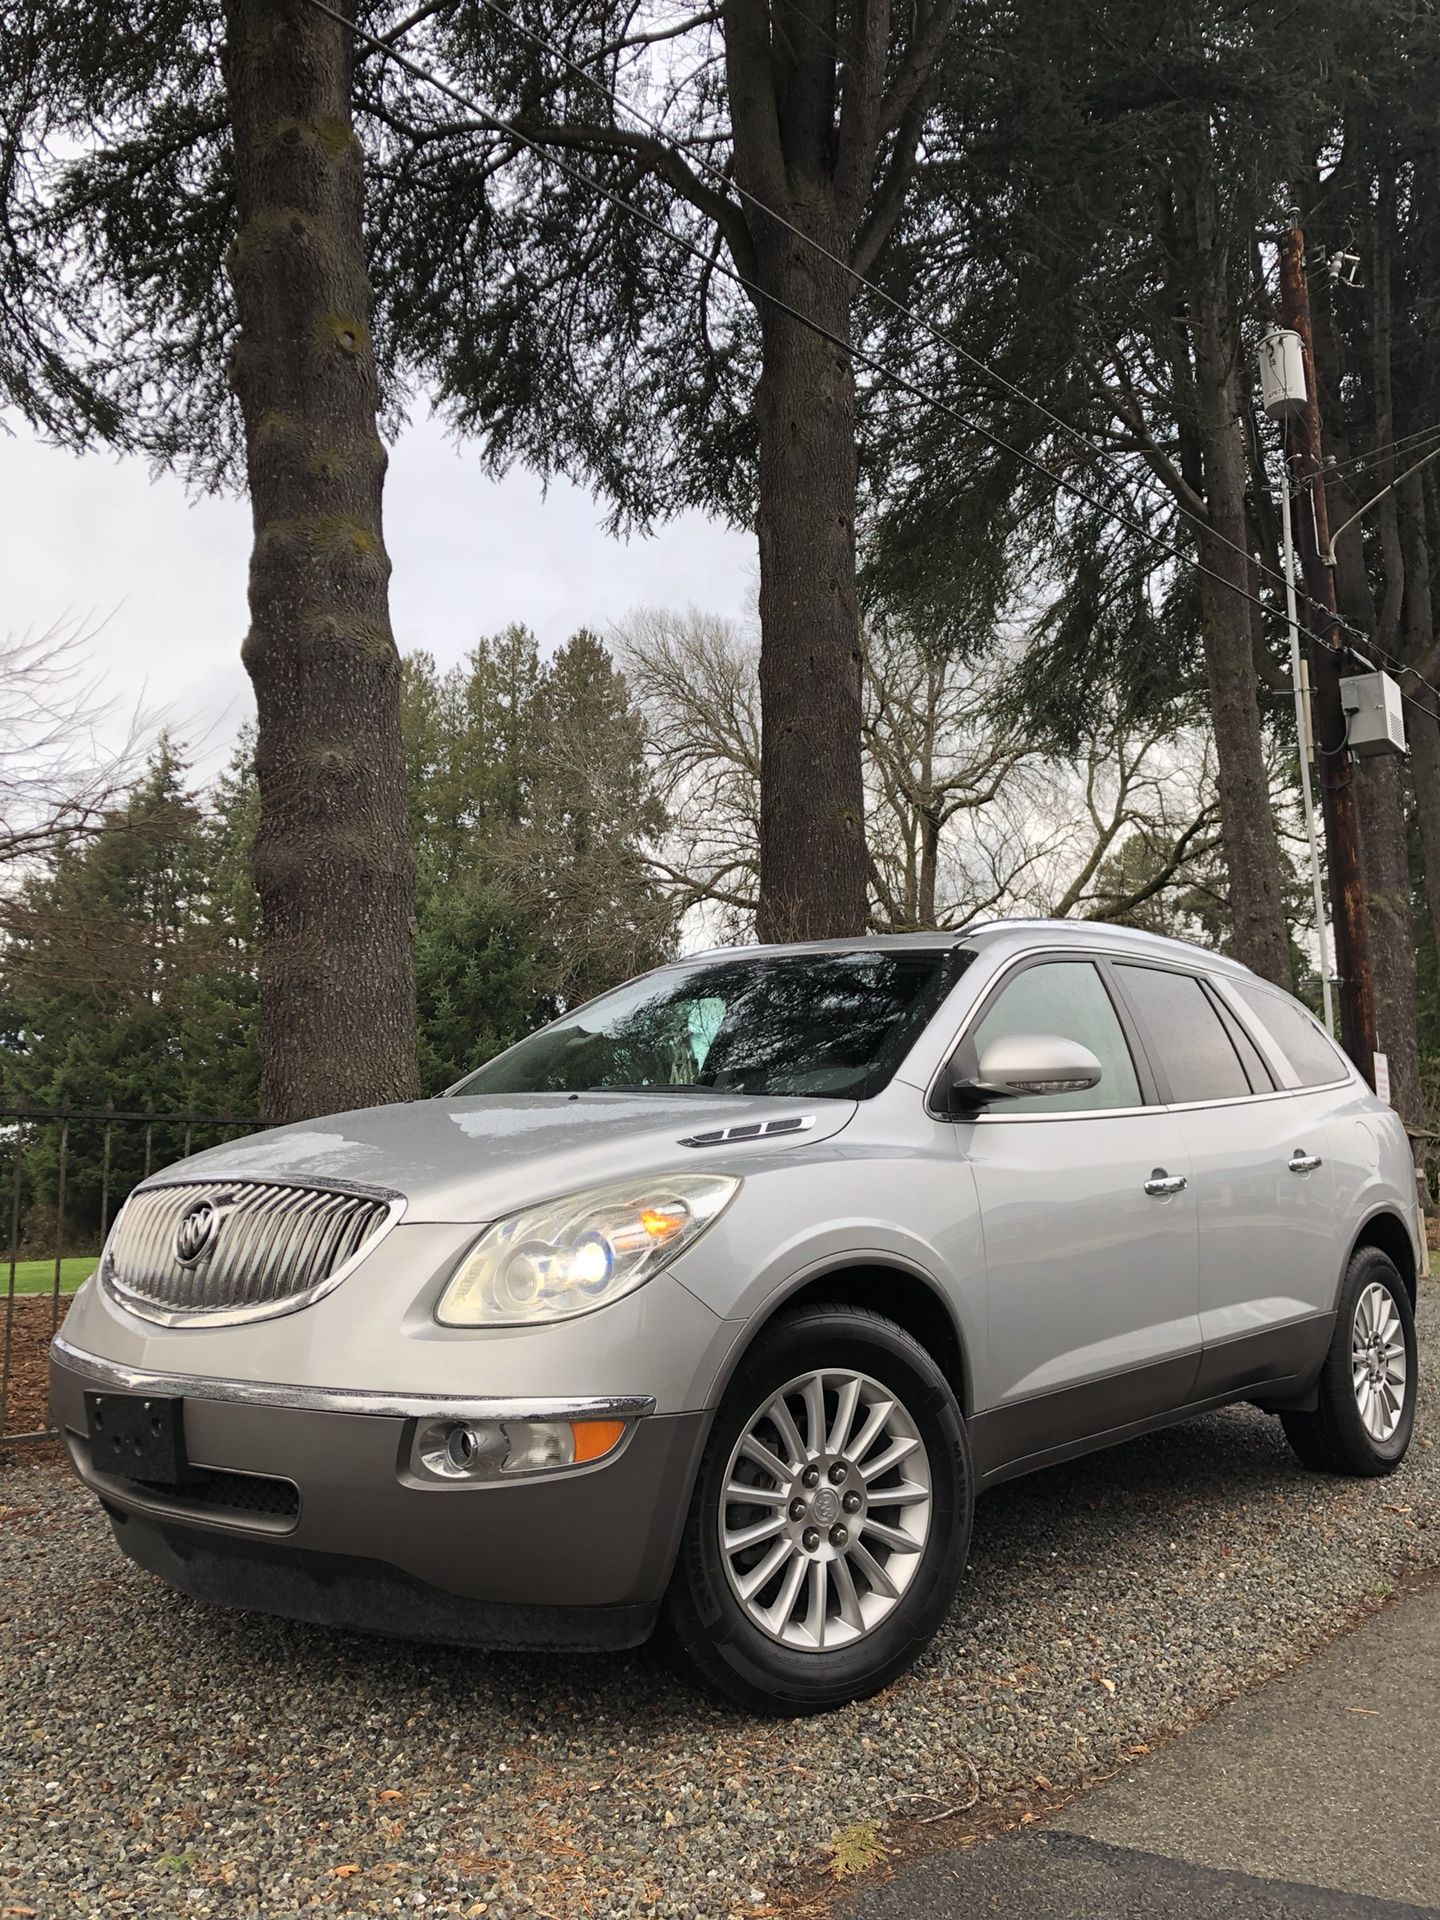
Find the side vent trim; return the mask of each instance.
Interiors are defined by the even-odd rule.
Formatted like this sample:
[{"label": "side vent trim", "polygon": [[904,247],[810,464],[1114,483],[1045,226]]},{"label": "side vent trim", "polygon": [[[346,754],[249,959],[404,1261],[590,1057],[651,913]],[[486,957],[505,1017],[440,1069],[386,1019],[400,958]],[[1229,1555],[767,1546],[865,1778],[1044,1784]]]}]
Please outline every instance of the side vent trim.
[{"label": "side vent trim", "polygon": [[813,1128],[817,1123],[817,1117],[814,1113],[806,1115],[787,1116],[760,1123],[745,1123],[683,1137],[677,1143],[683,1146],[699,1148],[796,1134]]}]

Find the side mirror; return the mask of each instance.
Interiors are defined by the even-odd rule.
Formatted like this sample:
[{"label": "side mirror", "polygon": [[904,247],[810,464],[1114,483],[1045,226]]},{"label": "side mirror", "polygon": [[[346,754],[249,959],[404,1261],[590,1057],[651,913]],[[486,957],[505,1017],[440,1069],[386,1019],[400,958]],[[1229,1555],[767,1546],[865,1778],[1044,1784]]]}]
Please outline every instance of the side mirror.
[{"label": "side mirror", "polygon": [[978,1074],[973,1080],[954,1079],[949,1087],[952,1109],[965,1111],[1010,1098],[1088,1091],[1100,1083],[1103,1068],[1094,1054],[1084,1046],[1056,1035],[1015,1034],[990,1042],[980,1059]]}]

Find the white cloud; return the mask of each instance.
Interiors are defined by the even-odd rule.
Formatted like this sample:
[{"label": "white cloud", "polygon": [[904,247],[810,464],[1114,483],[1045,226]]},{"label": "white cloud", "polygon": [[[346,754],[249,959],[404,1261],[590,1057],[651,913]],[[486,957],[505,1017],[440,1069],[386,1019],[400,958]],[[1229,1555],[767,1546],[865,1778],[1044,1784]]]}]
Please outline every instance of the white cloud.
[{"label": "white cloud", "polygon": [[[98,453],[82,458],[40,444],[22,428],[0,440],[0,510],[8,534],[0,628],[14,632],[48,627],[66,614],[105,621],[92,649],[107,692],[127,714],[138,705],[163,712],[173,729],[195,747],[202,767],[219,761],[253,704],[238,653],[247,623],[245,589],[250,537],[248,502],[231,498],[190,499],[173,476],[152,477],[143,461]],[[431,420],[408,429],[391,452],[385,510],[394,627],[401,650],[428,649],[444,664],[459,658],[479,636],[517,620],[532,626],[547,651],[583,623],[602,631],[636,605],[695,607],[743,619],[754,601],[754,538],[691,513],[646,538],[620,542],[603,534],[603,508],[567,483],[555,483],[546,498],[534,476],[517,470],[496,483]]]}]

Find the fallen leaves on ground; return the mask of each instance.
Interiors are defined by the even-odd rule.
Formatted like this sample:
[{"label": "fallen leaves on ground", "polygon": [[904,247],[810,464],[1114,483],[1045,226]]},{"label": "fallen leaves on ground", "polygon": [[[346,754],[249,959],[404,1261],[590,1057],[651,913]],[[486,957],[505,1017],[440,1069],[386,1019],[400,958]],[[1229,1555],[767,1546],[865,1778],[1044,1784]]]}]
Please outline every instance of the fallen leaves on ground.
[{"label": "fallen leaves on ground", "polygon": [[838,1881],[870,1869],[879,1864],[890,1852],[880,1839],[880,1825],[877,1821],[865,1820],[850,1823],[833,1834],[829,1843],[827,1867],[833,1878]]},{"label": "fallen leaves on ground", "polygon": [[[9,1383],[4,1416],[5,1432],[12,1434],[38,1432],[49,1426],[48,1397],[48,1352],[52,1334],[52,1299],[47,1294],[16,1298],[13,1303],[12,1348]],[[61,1296],[57,1314],[62,1325],[70,1303],[69,1296]]]}]

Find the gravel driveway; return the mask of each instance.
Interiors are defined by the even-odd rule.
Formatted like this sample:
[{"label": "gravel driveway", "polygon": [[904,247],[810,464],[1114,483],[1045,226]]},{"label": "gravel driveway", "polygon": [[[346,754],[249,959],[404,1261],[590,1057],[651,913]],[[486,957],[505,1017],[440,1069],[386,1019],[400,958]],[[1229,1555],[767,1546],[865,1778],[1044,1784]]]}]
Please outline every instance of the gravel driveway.
[{"label": "gravel driveway", "polygon": [[854,1820],[900,1823],[969,1802],[973,1793],[1064,1792],[1330,1637],[1352,1612],[1373,1606],[1409,1568],[1440,1563],[1439,1286],[1423,1283],[1421,1333],[1430,1355],[1418,1438],[1404,1469],[1385,1482],[1339,1482],[1303,1474],[1271,1419],[1236,1409],[999,1490],[980,1503],[970,1575],[952,1619],[919,1671],[878,1700],[809,1724],[756,1724],[694,1699],[643,1654],[589,1658],[492,1658],[404,1646],[194,1608],[122,1561],[88,1498],[54,1465],[20,1461],[0,1476],[0,1586],[7,1615],[0,1666],[0,1775],[6,1780],[0,1914],[41,1916],[266,1916],[416,1912],[507,1920],[656,1914],[719,1920],[819,1891],[830,1835]]}]

